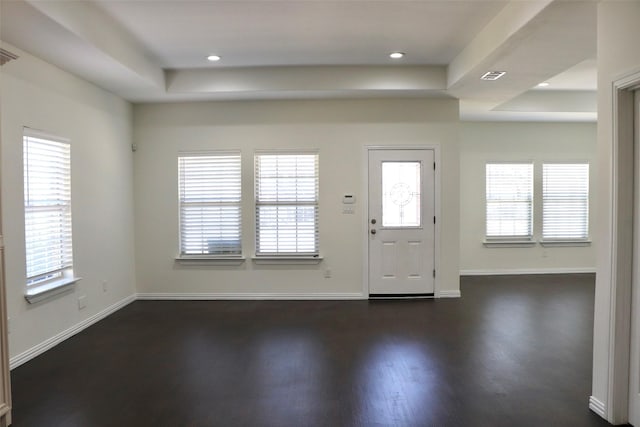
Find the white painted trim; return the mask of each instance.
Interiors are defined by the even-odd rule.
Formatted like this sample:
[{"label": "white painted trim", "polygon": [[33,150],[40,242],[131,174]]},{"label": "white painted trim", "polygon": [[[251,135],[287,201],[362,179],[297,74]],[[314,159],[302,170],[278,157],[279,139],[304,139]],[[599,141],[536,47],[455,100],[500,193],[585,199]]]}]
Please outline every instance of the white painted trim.
[{"label": "white painted trim", "polygon": [[441,297],[440,289],[441,255],[441,246],[440,242],[442,218],[441,205],[441,173],[442,165],[440,144],[432,144],[428,145],[387,145],[383,146],[371,145],[367,145],[363,147],[363,155],[362,159],[363,165],[363,205],[362,213],[363,235],[363,265],[362,269],[363,291],[363,295],[369,295],[369,223],[368,225],[369,217],[368,211],[369,203],[369,153],[373,150],[432,150],[434,155],[434,161],[436,165],[434,173],[434,214],[436,217],[436,223],[434,229],[434,269],[437,271],[434,279],[434,295],[436,298]]},{"label": "white painted trim", "polygon": [[323,257],[319,256],[257,256],[257,255],[251,258],[253,263],[257,265],[317,265],[323,261]]},{"label": "white painted trim", "polygon": [[[612,145],[612,195],[610,233],[611,239],[610,257],[611,261],[610,286],[609,327],[608,368],[607,389],[607,421],[616,424],[626,422],[628,415],[628,385],[629,361],[620,361],[621,353],[625,353],[628,360],[630,352],[630,339],[620,334],[625,329],[630,328],[630,320],[625,322],[623,318],[623,312],[627,311],[626,304],[630,313],[631,265],[625,259],[625,250],[620,250],[628,240],[628,231],[621,232],[620,225],[624,223],[624,218],[626,211],[632,203],[631,199],[627,202],[622,198],[626,198],[622,181],[627,179],[629,173],[633,174],[633,165],[626,167],[628,161],[632,161],[629,156],[623,155],[630,148],[620,140],[627,124],[619,104],[625,99],[624,95],[614,81],[612,92],[612,122],[613,126]],[[623,375],[626,379],[624,388],[620,385],[620,380]]]},{"label": "white painted trim", "polygon": [[[640,352],[638,338],[639,334],[638,323],[638,315],[640,308],[640,299],[637,293],[640,283],[640,263],[637,255],[640,251],[640,213],[636,211],[634,204],[633,221],[632,228],[633,232],[632,255],[631,294],[630,331],[629,379],[628,422],[636,422],[640,417],[640,409],[637,403],[638,395],[639,391],[637,378],[639,377],[640,367],[638,363]],[[640,91],[634,91],[634,103],[633,101],[635,134],[634,141],[634,161],[633,196],[635,201],[640,200],[640,172],[637,165],[640,165]]]},{"label": "white painted trim", "polygon": [[34,304],[51,298],[55,296],[69,292],[75,289],[75,284],[83,278],[79,277],[73,277],[71,272],[71,277],[64,277],[59,280],[50,281],[42,285],[30,287],[28,287],[25,294],[25,298],[29,304]]},{"label": "white painted trim", "polygon": [[185,266],[204,266],[208,265],[221,266],[238,266],[244,263],[246,259],[242,256],[232,257],[208,257],[186,256],[179,256],[175,258],[176,263]]},{"label": "white painted trim", "polygon": [[460,298],[461,296],[461,291],[459,290],[443,290],[439,292],[439,297],[442,298]]},{"label": "white painted trim", "polygon": [[137,293],[137,300],[363,300],[369,297],[361,293]]},{"label": "white painted trim", "polygon": [[605,419],[606,419],[606,408],[605,404],[593,396],[590,396],[589,401],[589,409],[596,413],[598,415]]},{"label": "white painted trim", "polygon": [[484,240],[482,243],[484,247],[491,248],[518,248],[533,247],[538,243],[534,240],[501,240],[495,239],[497,240]]},{"label": "white painted trim", "polygon": [[496,275],[525,275],[548,274],[569,274],[592,273],[596,273],[596,267],[586,267],[584,268],[552,268],[530,269],[500,269],[496,270],[492,269],[460,270],[460,276],[473,276]]},{"label": "white painted trim", "polygon": [[[443,215],[441,209],[441,171],[443,167],[441,156],[440,145],[437,144],[430,147],[434,150],[434,159],[436,166],[434,173],[435,184],[434,193],[434,214],[437,218],[434,231],[434,268],[436,272],[434,279],[434,295],[439,298],[445,297],[440,289],[441,287],[441,279],[443,270],[441,263],[441,228],[443,221]],[[448,291],[444,291],[445,295]],[[458,295],[460,292],[458,288]]]},{"label": "white painted trim", "polygon": [[580,240],[539,240],[539,244],[544,247],[584,247],[591,246],[592,242],[590,239]]},{"label": "white painted trim", "polygon": [[370,146],[364,146],[362,150],[362,164],[363,178],[361,195],[362,193],[362,203],[361,214],[362,218],[361,222],[362,226],[362,235],[364,236],[362,240],[362,251],[363,255],[362,266],[362,291],[363,295],[369,295],[369,211],[368,213],[369,205],[369,151],[373,148]]},{"label": "white painted trim", "polygon": [[[634,126],[633,107],[633,94],[631,90],[640,83],[640,70],[636,70],[613,80],[610,89],[612,93],[612,137],[611,173],[609,177],[611,181],[610,215],[611,221],[607,224],[610,231],[611,240],[608,249],[611,268],[609,278],[609,290],[610,298],[608,322],[608,337],[607,358],[605,419],[612,424],[622,424],[627,422],[629,413],[629,386],[631,310],[633,249],[633,239],[625,225],[629,221],[633,220],[633,142]],[[595,365],[593,375],[600,374],[595,370],[603,368]],[[601,338],[594,336],[594,340]]]},{"label": "white painted trim", "polygon": [[10,369],[13,369],[29,361],[60,343],[119,310],[132,302],[136,300],[136,295],[132,295],[112,305],[62,332],[23,352],[9,359]]}]

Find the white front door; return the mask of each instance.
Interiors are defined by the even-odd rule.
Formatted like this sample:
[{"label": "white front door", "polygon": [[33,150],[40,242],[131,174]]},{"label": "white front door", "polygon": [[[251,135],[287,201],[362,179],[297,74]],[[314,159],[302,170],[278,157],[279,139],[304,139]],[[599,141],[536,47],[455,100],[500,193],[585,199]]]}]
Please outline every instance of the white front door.
[{"label": "white front door", "polygon": [[634,147],[635,163],[634,167],[635,171],[634,184],[634,231],[633,262],[632,303],[631,334],[630,374],[629,379],[629,423],[637,427],[640,427],[640,90],[635,90],[634,104],[635,140]]},{"label": "white front door", "polygon": [[368,220],[369,243],[368,250],[368,272],[369,292],[370,296],[423,295],[434,294],[434,255],[435,211],[434,207],[435,193],[434,149],[370,149],[368,156],[369,193]]}]

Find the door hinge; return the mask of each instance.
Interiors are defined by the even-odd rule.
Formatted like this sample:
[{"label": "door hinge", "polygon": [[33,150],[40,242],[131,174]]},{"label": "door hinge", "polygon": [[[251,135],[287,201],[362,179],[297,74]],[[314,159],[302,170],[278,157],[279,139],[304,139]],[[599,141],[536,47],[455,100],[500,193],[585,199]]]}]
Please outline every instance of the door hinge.
[{"label": "door hinge", "polygon": [[436,218],[434,215],[433,219],[433,223],[436,224]]},{"label": "door hinge", "polygon": [[434,268],[433,273],[433,278],[437,277],[436,276],[436,271]]},{"label": "door hinge", "polygon": [[436,162],[434,162],[433,165],[433,169],[435,172],[436,168]]}]

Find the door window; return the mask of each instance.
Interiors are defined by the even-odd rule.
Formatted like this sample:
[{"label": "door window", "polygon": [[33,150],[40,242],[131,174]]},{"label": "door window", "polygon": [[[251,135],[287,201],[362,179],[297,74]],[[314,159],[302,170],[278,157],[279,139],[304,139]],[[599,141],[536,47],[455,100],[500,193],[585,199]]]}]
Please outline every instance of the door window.
[{"label": "door window", "polygon": [[408,162],[386,161],[382,165],[382,225],[385,227],[421,227],[421,162]]}]

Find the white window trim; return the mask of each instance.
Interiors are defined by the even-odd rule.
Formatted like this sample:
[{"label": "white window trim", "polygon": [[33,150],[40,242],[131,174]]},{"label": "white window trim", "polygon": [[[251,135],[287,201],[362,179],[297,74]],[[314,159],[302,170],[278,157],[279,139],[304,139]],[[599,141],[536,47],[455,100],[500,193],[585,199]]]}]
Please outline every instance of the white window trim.
[{"label": "white window trim", "polygon": [[483,242],[483,246],[490,248],[507,247],[513,248],[520,247],[530,247],[535,246],[537,242],[533,239],[516,239],[505,237],[500,237],[496,238],[490,237],[492,238],[486,238]]},{"label": "white window trim", "polygon": [[43,301],[58,295],[71,291],[75,288],[75,284],[83,278],[79,277],[74,277],[72,271],[66,270],[63,274],[62,278],[45,282],[42,284],[30,287],[25,294],[25,298],[28,303],[32,304]]},{"label": "white window trim", "polygon": [[186,266],[190,265],[195,266],[200,266],[204,264],[208,264],[224,266],[231,266],[240,265],[245,262],[246,258],[242,255],[232,256],[222,256],[224,255],[210,256],[184,255],[175,257],[175,261],[180,264]]},{"label": "white window trim", "polygon": [[[180,223],[181,219],[180,208],[181,210],[180,195],[180,189],[178,189],[178,216],[179,220],[178,231],[179,236],[178,241],[179,251],[174,260],[181,265],[199,266],[208,264],[224,266],[228,266],[241,265],[245,260],[243,253],[244,249],[242,244],[243,226],[242,216],[243,206],[243,193],[241,186],[240,201],[237,203],[240,208],[240,225],[239,229],[240,237],[240,254],[185,254],[181,253],[182,249],[182,227]],[[204,151],[182,151],[178,152],[178,162],[183,157],[213,156],[236,155],[240,156],[240,178],[242,184],[242,154],[240,150],[208,150]],[[180,180],[178,177],[178,186],[180,186]]]},{"label": "white window trim", "polygon": [[539,240],[540,244],[547,247],[556,246],[563,246],[567,247],[574,246],[590,246],[591,242],[590,233],[591,229],[590,225],[591,207],[591,172],[592,166],[590,161],[586,160],[575,160],[561,161],[540,161],[540,181],[544,184],[544,164],[586,164],[588,168],[587,179],[588,180],[586,205],[587,207],[587,236],[578,238],[569,238],[565,237],[557,238],[544,238],[544,187],[541,187],[540,194],[540,203],[542,207],[542,221],[540,233],[541,237]]},{"label": "white window trim", "polygon": [[[267,150],[255,150],[254,155],[254,225],[255,251],[252,259],[253,263],[263,265],[283,265],[306,264],[319,264],[323,259],[320,255],[319,232],[319,211],[320,207],[319,194],[319,183],[320,179],[319,174],[319,149],[269,149]],[[257,181],[258,177],[256,164],[260,155],[315,155],[317,164],[317,198],[314,206],[316,206],[316,238],[318,241],[317,252],[313,253],[266,253],[262,254],[257,252],[258,244],[258,229],[257,208],[259,204],[257,193],[258,186]]]},{"label": "white window trim", "polygon": [[[75,288],[75,284],[83,278],[74,276],[73,267],[73,259],[72,264],[64,269],[56,271],[62,275],[53,279],[47,280],[42,280],[41,283],[29,285],[25,282],[25,288],[24,297],[29,304],[37,303],[71,291]],[[24,143],[24,137],[30,137],[70,144],[70,139],[61,137],[49,133],[34,129],[25,126],[23,129],[23,145]],[[71,176],[71,169],[69,173]]]},{"label": "white window trim", "polygon": [[548,247],[583,247],[590,246],[592,242],[590,239],[540,239],[539,242],[541,246]]},{"label": "white window trim", "polygon": [[[535,223],[534,219],[535,211],[535,162],[532,160],[516,160],[512,161],[506,160],[502,161],[486,161],[484,171],[485,188],[484,201],[484,211],[485,215],[484,220],[485,234],[483,242],[483,246],[488,247],[530,247],[536,244],[534,237],[535,230],[534,229]],[[488,204],[486,188],[486,168],[488,164],[518,164],[531,165],[532,169],[531,204],[530,233],[528,236],[503,236],[487,235],[487,208]]]},{"label": "white window trim", "polygon": [[291,256],[287,255],[277,256],[257,255],[252,258],[253,263],[260,265],[317,265],[323,261],[323,257],[319,255],[317,256]]},{"label": "white window trim", "polygon": [[[531,247],[538,245],[545,247],[586,247],[591,246],[592,241],[589,235],[585,238],[544,238],[541,236],[543,231],[541,227],[538,231],[534,220],[533,224],[532,235],[530,238],[491,236],[486,236],[482,243],[484,247],[491,248],[522,248]],[[543,189],[536,193],[536,178],[542,181],[542,169],[542,165],[547,164],[588,164],[591,170],[591,162],[587,160],[548,161],[540,160],[534,161],[488,161],[484,164],[489,164],[504,163],[508,164],[515,163],[533,163],[534,167],[534,191],[532,201],[535,206],[537,202],[542,205],[544,200]],[[590,207],[591,192],[589,190],[588,203]],[[542,227],[543,223],[538,226]]]}]

